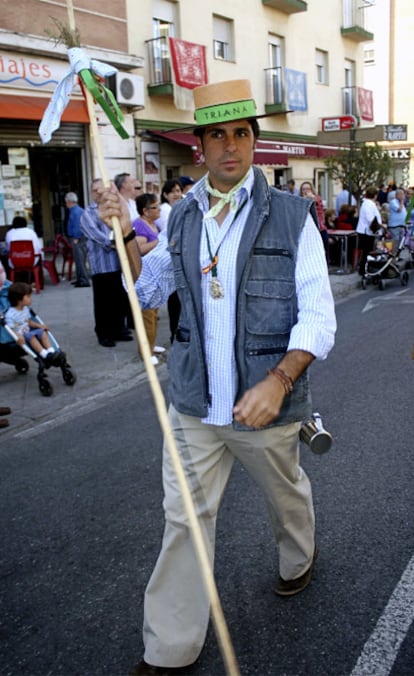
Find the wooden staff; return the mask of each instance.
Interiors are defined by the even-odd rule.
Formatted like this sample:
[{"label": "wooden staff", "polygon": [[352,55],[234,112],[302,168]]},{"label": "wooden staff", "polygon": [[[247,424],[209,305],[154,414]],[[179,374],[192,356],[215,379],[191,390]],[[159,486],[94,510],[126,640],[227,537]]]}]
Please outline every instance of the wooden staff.
[{"label": "wooden staff", "polygon": [[[227,673],[231,676],[239,676],[239,669],[220,601],[211,566],[186,477],[169,422],[167,410],[161,387],[157,378],[155,368],[151,361],[151,354],[139,303],[135,290],[134,283],[127,256],[120,224],[118,217],[112,217],[112,223],[116,246],[127,288],[136,332],[152,392],[160,423],[181,491],[184,505],[189,521],[194,545],[199,562],[200,568],[211,607],[211,612],[216,634]],[[109,186],[110,182],[106,174],[96,118],[93,99],[88,89],[83,87],[87,105],[91,128],[91,140],[96,153],[99,169],[104,185]],[[70,30],[75,33],[76,27],[72,0],[67,0],[67,6]]]}]

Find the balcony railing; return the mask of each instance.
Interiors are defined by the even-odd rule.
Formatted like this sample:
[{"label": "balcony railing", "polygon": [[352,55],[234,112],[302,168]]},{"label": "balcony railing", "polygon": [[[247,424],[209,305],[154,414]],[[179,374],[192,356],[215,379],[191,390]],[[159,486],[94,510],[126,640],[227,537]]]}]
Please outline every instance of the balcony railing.
[{"label": "balcony railing", "polygon": [[147,60],[149,71],[148,89],[150,94],[172,94],[172,84],[171,63],[167,37],[164,36],[146,41],[147,49]]},{"label": "balcony railing", "polygon": [[268,113],[283,112],[287,111],[287,107],[285,91],[284,76],[284,68],[280,66],[279,67],[267,68],[264,70],[265,76],[265,111]]},{"label": "balcony railing", "polygon": [[341,28],[341,33],[344,37],[348,37],[353,40],[359,42],[368,41],[373,39],[374,35],[366,29],[366,17],[365,12],[366,8],[364,4],[363,0],[343,0],[343,24]]}]

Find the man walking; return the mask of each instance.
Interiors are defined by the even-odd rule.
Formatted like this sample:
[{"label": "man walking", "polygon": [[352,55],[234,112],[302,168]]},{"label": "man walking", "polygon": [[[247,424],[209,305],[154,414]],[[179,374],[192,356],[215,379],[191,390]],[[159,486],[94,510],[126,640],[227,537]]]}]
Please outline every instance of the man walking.
[{"label": "man walking", "polygon": [[[259,130],[255,105],[247,79],[202,86],[194,90],[197,148],[203,153],[208,173],[172,211],[168,226],[168,238],[161,237],[159,245],[141,260],[131,229],[127,207],[113,188],[104,194],[99,213],[109,225],[112,215],[119,216],[136,289],[143,307],[159,306],[176,289],[181,303],[180,319],[170,355],[170,423],[189,482],[195,507],[212,563],[214,556],[216,515],[235,459],[240,460],[264,494],[279,553],[279,574],[273,591],[285,597],[301,592],[310,582],[316,555],[314,516],[310,482],[299,463],[299,433],[301,422],[311,414],[307,368],[314,359],[324,359],[333,345],[336,324],[324,250],[318,228],[310,214],[312,201],[286,194],[269,186],[261,170],[252,166],[254,149]],[[144,609],[144,659],[129,670],[130,675],[169,674],[171,669],[194,663],[203,648],[209,620],[209,605],[171,460],[165,447],[163,462],[165,528],[161,551],[146,590]]]}]

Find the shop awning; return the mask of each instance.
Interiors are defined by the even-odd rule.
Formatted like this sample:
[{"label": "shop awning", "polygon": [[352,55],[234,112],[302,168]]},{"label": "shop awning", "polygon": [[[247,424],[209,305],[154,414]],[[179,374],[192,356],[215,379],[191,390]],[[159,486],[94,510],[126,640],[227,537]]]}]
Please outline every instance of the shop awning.
[{"label": "shop awning", "polygon": [[[9,119],[16,119],[41,121],[46,108],[51,98],[41,97],[34,97],[22,95],[12,95],[0,94],[0,118]],[[89,118],[86,104],[83,99],[71,99],[61,118],[63,122],[75,122],[89,124]]]},{"label": "shop awning", "polygon": [[[338,150],[335,147],[323,146],[315,144],[295,142],[266,140],[259,138],[256,143],[256,149],[254,155],[254,163],[262,165],[279,165],[288,166],[289,162],[294,158],[324,157],[333,154]],[[163,140],[191,147],[194,150],[197,144],[197,138],[190,132],[178,131],[165,132],[158,130],[148,130],[147,133],[155,139]]]}]

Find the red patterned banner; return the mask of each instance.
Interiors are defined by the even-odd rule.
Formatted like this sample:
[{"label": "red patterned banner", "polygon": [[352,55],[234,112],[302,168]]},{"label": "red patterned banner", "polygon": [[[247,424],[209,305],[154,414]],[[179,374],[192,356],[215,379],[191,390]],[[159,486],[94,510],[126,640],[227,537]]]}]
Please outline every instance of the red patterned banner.
[{"label": "red patterned banner", "polygon": [[362,120],[373,122],[374,121],[373,104],[373,91],[365,89],[361,87],[357,87],[358,95],[358,102],[359,114]]},{"label": "red patterned banner", "polygon": [[194,89],[195,87],[207,84],[206,50],[205,46],[173,38],[169,38],[170,50],[176,85],[189,89]]}]

